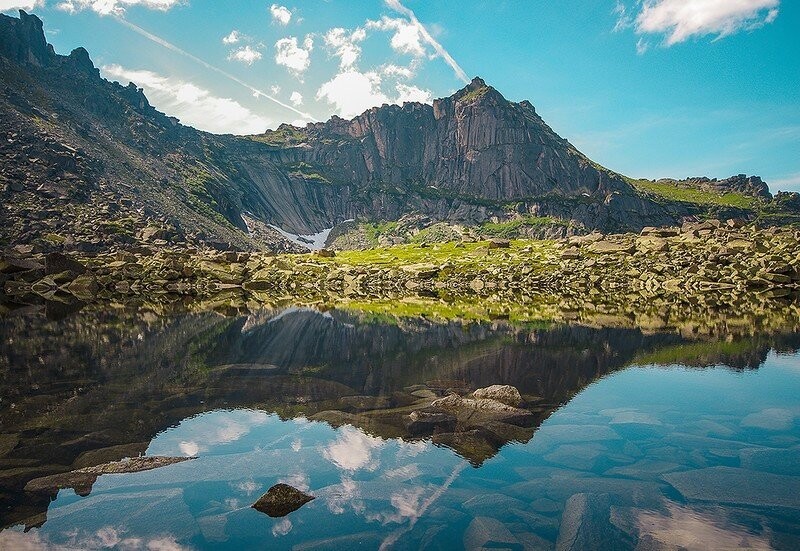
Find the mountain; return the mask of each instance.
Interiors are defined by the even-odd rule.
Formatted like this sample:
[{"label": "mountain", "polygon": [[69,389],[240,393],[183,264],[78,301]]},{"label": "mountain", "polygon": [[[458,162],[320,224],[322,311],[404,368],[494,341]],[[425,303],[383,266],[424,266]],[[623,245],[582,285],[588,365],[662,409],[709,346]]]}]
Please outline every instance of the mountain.
[{"label": "mountain", "polygon": [[596,164],[555,133],[540,117],[530,102],[512,103],[478,77],[451,97],[435,100],[432,105],[414,103],[376,107],[349,121],[337,117],[301,128],[285,125],[256,136],[214,135],[188,127],[155,109],[135,84],[123,85],[103,79],[84,48],[59,56],[45,40],[42,20],[21,10],[19,19],[0,14],[0,218],[6,221],[0,232],[0,246],[32,245],[35,250],[74,249],[90,252],[128,246],[177,244],[232,249],[298,250],[274,228],[293,234],[312,235],[354,219],[339,234],[360,224],[411,220],[416,229],[438,223],[479,229],[486,224],[533,220],[560,234],[600,231],[635,231],[647,226],[674,224],[689,215],[752,216],[750,204],[687,201],[663,194],[662,185],[689,186],[715,198],[726,192],[758,201],[770,200],[768,189],[758,178],[665,184],[632,180]]}]

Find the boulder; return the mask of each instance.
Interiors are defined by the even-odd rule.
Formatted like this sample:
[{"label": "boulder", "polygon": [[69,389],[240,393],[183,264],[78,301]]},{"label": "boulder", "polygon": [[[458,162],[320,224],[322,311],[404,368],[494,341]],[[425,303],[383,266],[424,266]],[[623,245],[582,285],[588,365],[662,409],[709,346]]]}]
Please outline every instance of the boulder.
[{"label": "boulder", "polygon": [[630,538],[611,523],[611,501],[608,495],[598,494],[579,493],[571,496],[567,501],[562,517],[556,547],[556,551],[576,551],[588,549],[602,549],[608,551],[630,549],[634,547]]},{"label": "boulder", "polygon": [[316,498],[282,482],[273,486],[260,498],[251,507],[274,518],[285,516],[301,507]]},{"label": "boulder", "polygon": [[476,517],[472,521],[464,533],[463,540],[464,548],[469,551],[491,548],[500,549],[522,550],[523,546],[519,541],[504,524],[495,518],[487,517]]},{"label": "boulder", "polygon": [[451,432],[455,430],[457,422],[456,417],[448,413],[419,411],[414,411],[408,416],[408,420],[406,425],[407,429],[412,436],[430,435],[436,432]]},{"label": "boulder", "polygon": [[86,267],[80,263],[66,255],[61,253],[54,252],[49,254],[45,257],[45,274],[48,275],[59,274],[63,272],[71,272],[76,275],[80,275],[86,272]]},{"label": "boulder", "polygon": [[588,249],[590,252],[603,254],[624,253],[629,254],[635,252],[635,246],[629,243],[620,243],[602,240],[591,244]]},{"label": "boulder", "polygon": [[510,240],[506,239],[497,238],[493,238],[488,241],[488,249],[501,249],[510,248]]},{"label": "boulder", "polygon": [[508,385],[492,385],[488,387],[478,389],[473,392],[473,397],[477,399],[489,399],[497,401],[510,406],[517,407],[522,403],[522,398],[519,392],[515,387]]}]

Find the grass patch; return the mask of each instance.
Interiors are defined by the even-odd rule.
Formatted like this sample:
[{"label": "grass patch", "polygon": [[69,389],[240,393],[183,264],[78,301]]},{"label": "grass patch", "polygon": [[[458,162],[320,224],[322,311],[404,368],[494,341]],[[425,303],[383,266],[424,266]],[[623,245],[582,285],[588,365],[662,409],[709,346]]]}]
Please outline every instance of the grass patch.
[{"label": "grass patch", "polygon": [[337,309],[360,314],[368,321],[386,324],[395,324],[405,319],[422,318],[439,321],[450,321],[455,320],[481,322],[486,322],[498,319],[507,319],[513,323],[535,328],[546,328],[551,326],[556,318],[557,309],[552,301],[523,305],[482,301],[469,302],[460,300],[452,302],[421,298],[405,298],[398,300],[364,301],[353,301],[336,304]]},{"label": "grass patch", "polygon": [[723,341],[713,342],[702,342],[682,344],[668,347],[636,356],[629,365],[659,365],[663,366],[674,365],[707,365],[721,363],[723,358],[745,354],[753,349],[752,343],[745,340],[730,342]]},{"label": "grass patch", "polygon": [[556,218],[527,215],[506,222],[494,223],[488,222],[481,225],[480,230],[482,234],[489,235],[496,237],[507,238],[518,236],[521,229],[527,227],[562,226],[566,226],[567,222]]},{"label": "grass patch", "polygon": [[752,209],[756,204],[756,199],[741,193],[735,192],[721,193],[690,186],[686,186],[671,182],[655,182],[647,180],[637,180],[629,179],[629,183],[639,190],[655,195],[667,200],[697,204],[746,209]]},{"label": "grass patch", "polygon": [[305,162],[302,161],[289,164],[283,166],[290,177],[298,178],[307,181],[319,183],[329,184],[332,182],[322,174],[319,168]]},{"label": "grass patch", "polygon": [[308,140],[308,135],[305,130],[284,124],[275,130],[268,130],[263,134],[248,136],[249,139],[272,146],[281,147],[297,145],[304,143]]},{"label": "grass patch", "polygon": [[482,86],[471,91],[466,94],[459,99],[462,101],[467,102],[471,102],[476,100],[486,95],[490,90],[489,86]]},{"label": "grass patch", "polygon": [[394,234],[398,227],[398,223],[393,221],[388,222],[372,223],[363,225],[363,229],[368,240],[373,246],[378,246],[380,237]]},{"label": "grass patch", "polygon": [[558,258],[555,243],[551,241],[520,240],[512,241],[510,249],[499,249],[487,251],[487,242],[462,243],[451,242],[425,246],[409,244],[363,250],[343,251],[330,261],[343,265],[362,266],[370,265],[383,268],[402,268],[409,265],[422,264],[447,265],[454,268],[469,266],[476,267],[502,265],[512,265],[518,263],[531,263]]}]

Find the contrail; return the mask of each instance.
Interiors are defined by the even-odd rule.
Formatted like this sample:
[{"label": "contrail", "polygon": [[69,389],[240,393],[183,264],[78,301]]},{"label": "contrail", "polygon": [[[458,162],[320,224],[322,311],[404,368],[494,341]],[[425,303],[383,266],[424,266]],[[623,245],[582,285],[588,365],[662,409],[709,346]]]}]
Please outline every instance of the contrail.
[{"label": "contrail", "polygon": [[455,60],[439,42],[435,40],[417,18],[414,12],[410,9],[401,4],[400,0],[384,0],[388,7],[408,17],[411,21],[418,29],[427,43],[437,52],[454,71],[457,77],[465,83],[469,83],[470,81],[465,72]]},{"label": "contrail", "polygon": [[205,61],[169,42],[124,19],[119,16],[113,16],[119,23],[140,35],[157,44],[190,59],[208,69],[222,75],[228,79],[250,90],[256,97],[261,96],[299,115],[305,119],[315,122],[317,121],[312,115],[303,112],[290,105],[285,103],[261,90],[256,88],[233,75]]}]

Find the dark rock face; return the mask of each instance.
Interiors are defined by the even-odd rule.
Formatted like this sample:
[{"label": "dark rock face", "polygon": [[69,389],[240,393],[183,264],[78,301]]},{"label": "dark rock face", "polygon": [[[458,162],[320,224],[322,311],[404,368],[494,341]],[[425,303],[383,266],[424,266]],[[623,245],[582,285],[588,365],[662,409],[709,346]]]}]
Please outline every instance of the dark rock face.
[{"label": "dark rock face", "polygon": [[252,505],[253,508],[272,517],[283,517],[296,510],[315,498],[287,484],[280,483],[271,487],[267,492]]},{"label": "dark rock face", "polygon": [[30,64],[38,66],[48,66],[55,60],[56,55],[51,45],[47,44],[44,34],[42,20],[21,10],[19,19],[8,17],[0,17],[0,53],[21,64]]}]

